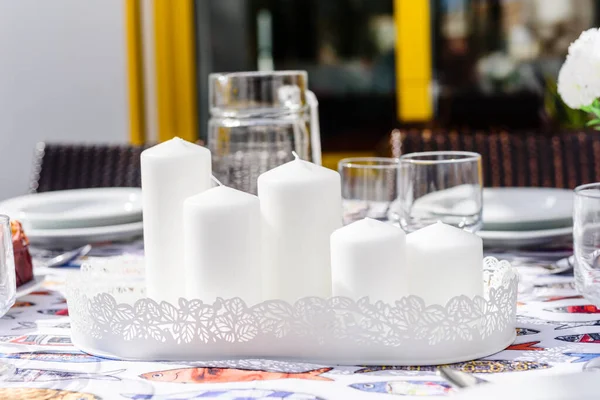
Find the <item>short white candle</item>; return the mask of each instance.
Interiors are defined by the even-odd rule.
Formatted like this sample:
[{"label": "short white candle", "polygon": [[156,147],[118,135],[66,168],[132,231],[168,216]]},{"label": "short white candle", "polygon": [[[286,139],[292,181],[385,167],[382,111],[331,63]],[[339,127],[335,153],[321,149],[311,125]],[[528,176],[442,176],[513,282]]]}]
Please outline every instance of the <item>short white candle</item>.
[{"label": "short white candle", "polygon": [[409,290],[410,294],[422,297],[428,305],[433,304],[445,305],[449,299],[455,296],[464,295],[470,298],[483,295],[483,240],[476,235],[443,223],[438,222],[407,235],[407,259]]},{"label": "short white candle", "polygon": [[208,149],[178,138],[175,138],[143,151],[141,155],[141,163],[145,253],[147,296],[157,301],[168,301],[176,304],[179,297],[183,297],[185,293],[183,234],[183,203],[186,198],[201,192],[211,187],[211,155]]},{"label": "short white candle", "polygon": [[260,199],[263,224],[264,251],[263,276],[263,291],[266,299],[281,299],[291,302],[306,296],[316,296],[327,297],[331,296],[330,235],[342,225],[341,216],[341,185],[339,173],[303,160],[296,159],[264,173],[258,177],[258,195]]},{"label": "short white candle", "polygon": [[406,236],[402,229],[386,223],[372,219],[368,218],[355,222],[337,230],[331,236],[331,256],[333,295],[349,297],[355,300],[368,296],[372,302],[381,300],[385,302],[392,303],[407,295],[406,256]]},{"label": "short white candle", "polygon": [[217,297],[228,298],[239,297],[250,306],[261,301],[261,240],[260,231],[261,225],[259,200],[256,196],[224,186],[218,186],[191,197],[184,201],[185,278],[187,282],[187,297],[213,303]]}]

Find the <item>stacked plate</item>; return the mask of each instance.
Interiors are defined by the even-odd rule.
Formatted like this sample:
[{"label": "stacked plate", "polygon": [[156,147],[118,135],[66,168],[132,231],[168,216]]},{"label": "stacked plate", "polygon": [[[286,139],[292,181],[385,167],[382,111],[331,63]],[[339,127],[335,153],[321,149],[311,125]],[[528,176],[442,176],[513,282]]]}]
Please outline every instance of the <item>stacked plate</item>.
[{"label": "stacked plate", "polygon": [[142,211],[141,188],[97,188],[60,191],[32,194],[10,199],[0,203],[0,213],[9,215],[13,219],[21,221],[32,245],[57,247],[108,241],[126,240],[142,235],[143,228],[142,221]]},{"label": "stacked plate", "polygon": [[547,244],[569,239],[572,235],[573,194],[572,190],[549,188],[485,188],[483,195],[484,200],[483,215],[484,227],[478,234],[483,238],[486,246],[499,247],[521,247]]}]

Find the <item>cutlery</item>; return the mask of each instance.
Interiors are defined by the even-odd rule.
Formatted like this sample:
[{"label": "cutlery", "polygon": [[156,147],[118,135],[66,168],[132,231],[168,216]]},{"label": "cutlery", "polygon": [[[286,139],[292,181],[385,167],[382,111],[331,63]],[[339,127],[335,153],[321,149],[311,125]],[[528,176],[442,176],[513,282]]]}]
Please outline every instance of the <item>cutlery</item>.
[{"label": "cutlery", "polygon": [[575,260],[573,255],[559,260],[555,263],[549,265],[543,267],[548,270],[550,274],[563,274],[570,273],[574,267]]},{"label": "cutlery", "polygon": [[485,254],[488,256],[495,256],[496,258],[509,261],[513,267],[525,267],[534,266],[544,268],[550,274],[554,275],[570,273],[574,266],[574,255],[556,260],[547,259],[543,259],[531,256],[523,256],[506,254],[502,255],[492,254]]},{"label": "cutlery", "polygon": [[61,254],[53,258],[46,263],[43,267],[51,268],[60,267],[71,262],[72,261],[80,257],[82,257],[88,254],[93,247],[89,244],[78,248]]},{"label": "cutlery", "polygon": [[473,386],[480,384],[488,383],[488,381],[481,378],[476,377],[475,375],[466,373],[461,371],[458,371],[448,367],[442,367],[438,370],[438,374],[452,385],[453,387],[461,389]]}]

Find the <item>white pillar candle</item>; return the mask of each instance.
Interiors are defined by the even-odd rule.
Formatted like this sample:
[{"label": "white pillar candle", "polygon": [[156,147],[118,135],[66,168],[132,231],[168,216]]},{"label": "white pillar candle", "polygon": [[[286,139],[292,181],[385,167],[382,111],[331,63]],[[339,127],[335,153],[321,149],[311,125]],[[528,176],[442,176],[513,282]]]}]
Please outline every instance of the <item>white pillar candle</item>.
[{"label": "white pillar candle", "polygon": [[368,296],[372,302],[381,300],[385,302],[392,303],[407,295],[406,256],[406,236],[402,229],[386,223],[372,219],[368,218],[355,222],[337,230],[331,236],[331,257],[333,296],[344,296],[357,300],[363,297]]},{"label": "white pillar candle", "polygon": [[263,246],[265,253],[263,259],[263,292],[266,299],[281,299],[291,302],[306,296],[316,296],[327,297],[331,296],[330,235],[342,225],[341,216],[341,185],[339,173],[303,160],[296,159],[264,173],[258,177],[258,195],[260,199],[263,224]]},{"label": "white pillar candle", "polygon": [[476,235],[443,223],[438,222],[407,235],[407,258],[409,293],[423,298],[427,305],[436,304],[444,306],[448,300],[455,296],[464,295],[470,298],[483,295],[483,246],[482,239]]},{"label": "white pillar candle", "polygon": [[187,283],[186,297],[200,299],[205,302],[214,302],[217,297],[228,298],[239,297],[250,306],[262,301],[261,290],[261,243],[260,228],[261,224],[259,198],[253,195],[224,186],[218,186],[191,197],[184,201],[184,220],[185,276]]},{"label": "white pillar candle", "polygon": [[208,149],[178,138],[175,138],[141,152],[141,161],[145,258],[147,295],[156,301],[168,301],[176,304],[179,297],[184,297],[185,291],[183,233],[183,202],[187,198],[211,187],[211,155]]}]

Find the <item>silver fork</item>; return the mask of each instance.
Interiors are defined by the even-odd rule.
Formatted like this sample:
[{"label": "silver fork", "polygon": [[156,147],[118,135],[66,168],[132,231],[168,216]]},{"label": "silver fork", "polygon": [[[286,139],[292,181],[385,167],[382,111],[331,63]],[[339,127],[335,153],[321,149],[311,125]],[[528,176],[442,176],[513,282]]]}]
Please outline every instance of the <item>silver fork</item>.
[{"label": "silver fork", "polygon": [[476,377],[475,375],[455,370],[449,367],[440,367],[437,372],[440,376],[450,383],[453,387],[461,389],[473,386],[480,384],[488,383],[488,381],[484,379]]}]

